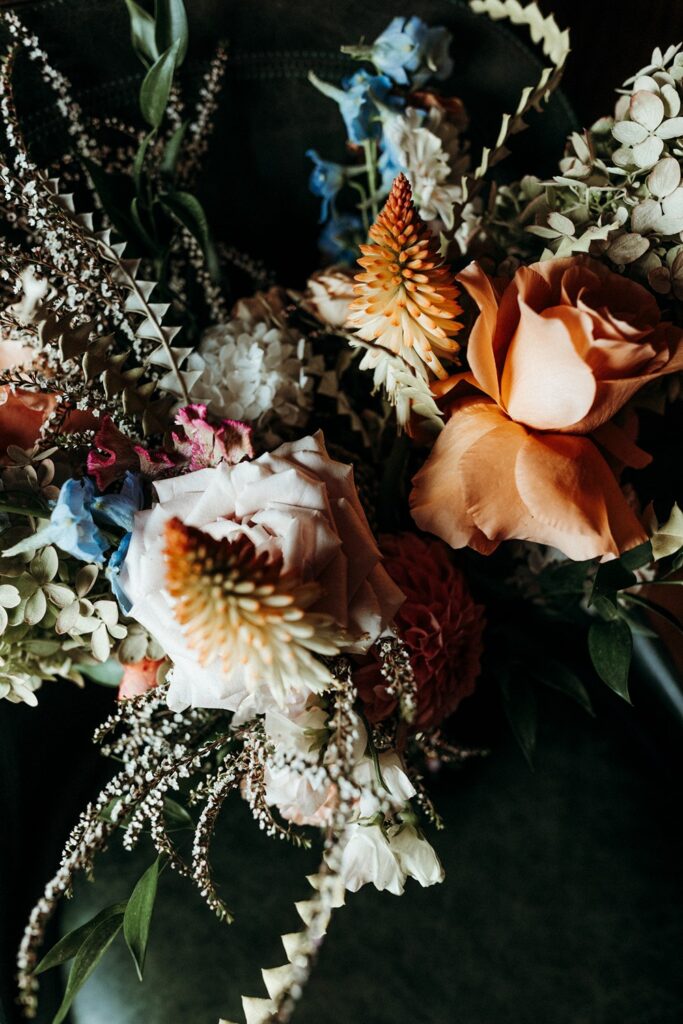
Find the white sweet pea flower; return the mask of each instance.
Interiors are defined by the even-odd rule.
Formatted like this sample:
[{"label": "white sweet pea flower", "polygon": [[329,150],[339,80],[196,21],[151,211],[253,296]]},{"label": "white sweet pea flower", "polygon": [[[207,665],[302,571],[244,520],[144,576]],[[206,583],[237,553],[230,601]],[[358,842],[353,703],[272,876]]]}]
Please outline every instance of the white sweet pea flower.
[{"label": "white sweet pea flower", "polygon": [[347,827],[342,841],[344,845],[341,861],[340,875],[348,891],[357,892],[364,884],[371,883],[380,891],[386,890],[396,895],[401,895],[404,889],[405,875],[380,826],[376,824],[353,823]]},{"label": "white sweet pea flower", "polygon": [[416,829],[409,825],[400,825],[391,829],[389,833],[389,845],[397,860],[400,868],[406,875],[415,879],[425,888],[443,881],[445,873],[437,855],[430,843],[419,835]]},{"label": "white sweet pea flower", "polygon": [[[405,772],[400,758],[395,751],[386,751],[377,757],[377,767],[370,757],[366,757],[357,764],[353,774],[354,780],[362,789],[359,805],[359,815],[363,818],[369,818],[380,812],[387,803],[392,810],[399,810],[415,795],[416,790]],[[381,777],[381,783],[378,777],[377,768]]]}]

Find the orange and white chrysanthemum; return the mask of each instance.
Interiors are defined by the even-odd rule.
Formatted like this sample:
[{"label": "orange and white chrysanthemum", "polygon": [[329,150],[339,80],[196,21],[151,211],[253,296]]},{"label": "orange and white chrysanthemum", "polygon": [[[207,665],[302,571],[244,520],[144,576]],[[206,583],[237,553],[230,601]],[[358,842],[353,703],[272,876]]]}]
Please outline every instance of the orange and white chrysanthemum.
[{"label": "orange and white chrysanthemum", "polygon": [[406,177],[401,173],[395,180],[385,206],[370,230],[371,244],[361,245],[362,257],[359,262],[365,271],[356,276],[356,297],[351,304],[347,326],[355,329],[359,338],[382,347],[400,356],[425,380],[429,379],[428,370],[439,380],[449,376],[439,358],[453,358],[460,346],[454,339],[462,327],[458,317],[462,310],[457,300],[459,292],[450,269],[439,256],[435,240],[415,209],[411,187]]},{"label": "orange and white chrysanthemum", "polygon": [[205,667],[215,666],[226,675],[237,674],[252,693],[265,685],[280,705],[291,694],[305,690],[318,693],[331,683],[331,674],[317,655],[329,656],[338,654],[343,640],[331,617],[305,610],[321,595],[317,583],[302,583],[290,574],[283,574],[281,559],[266,552],[258,553],[252,541],[245,535],[217,540],[207,533],[173,518],[165,526],[166,585],[174,606],[174,614],[182,629],[188,646],[195,651],[200,664]]}]

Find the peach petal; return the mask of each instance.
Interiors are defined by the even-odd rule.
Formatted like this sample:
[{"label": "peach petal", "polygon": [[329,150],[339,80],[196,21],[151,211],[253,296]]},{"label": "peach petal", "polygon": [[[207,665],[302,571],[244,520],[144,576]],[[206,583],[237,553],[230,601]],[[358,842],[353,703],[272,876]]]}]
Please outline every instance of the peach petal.
[{"label": "peach petal", "polygon": [[501,413],[499,426],[478,438],[461,457],[459,467],[467,512],[478,529],[491,541],[497,543],[512,538],[525,539],[533,532],[533,525],[529,511],[520,498],[515,481],[515,466],[518,454],[527,437],[525,428],[509,419]]},{"label": "peach petal", "polygon": [[536,522],[535,536],[527,539],[553,544],[569,557],[578,560],[600,557],[605,561],[647,540],[647,534],[626,501],[611,470],[592,442],[586,438],[560,434],[530,435],[518,453],[515,475],[519,495]]},{"label": "peach petal", "polygon": [[509,415],[517,421],[538,429],[560,429],[569,427],[587,415],[593,403],[596,391],[596,383],[592,372],[576,349],[566,317],[556,315],[558,310],[550,310],[548,316],[539,315],[520,298],[520,324],[509,346],[502,378],[502,398]]},{"label": "peach petal", "polygon": [[411,515],[419,528],[439,536],[454,548],[470,546],[484,555],[492,552],[498,544],[489,540],[477,527],[468,512],[459,465],[462,456],[479,438],[499,426],[501,414],[495,403],[468,398],[457,407],[438,438],[427,461],[413,479],[413,489],[410,496]]},{"label": "peach petal", "polygon": [[500,397],[498,377],[498,370],[493,344],[499,310],[498,298],[488,277],[476,262],[472,262],[457,276],[457,280],[463,285],[480,309],[480,315],[473,326],[468,343],[468,359],[478,386],[498,402]]}]

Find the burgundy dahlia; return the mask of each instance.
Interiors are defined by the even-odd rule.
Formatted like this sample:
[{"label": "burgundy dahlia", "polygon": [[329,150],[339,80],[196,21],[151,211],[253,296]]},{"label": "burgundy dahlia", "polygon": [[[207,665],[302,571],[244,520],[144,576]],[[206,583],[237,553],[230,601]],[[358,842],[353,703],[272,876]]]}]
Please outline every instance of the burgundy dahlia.
[{"label": "burgundy dahlia", "polygon": [[[411,532],[381,537],[385,568],[407,597],[394,619],[400,636],[407,646],[417,683],[417,707],[414,728],[424,730],[437,726],[455,711],[461,700],[473,693],[479,672],[484,624],[483,608],[474,602],[462,571],[453,564],[449,549],[442,541],[422,538]],[[355,681],[370,722],[378,722],[393,712],[396,706],[396,698],[388,694],[377,662],[357,670]]]}]

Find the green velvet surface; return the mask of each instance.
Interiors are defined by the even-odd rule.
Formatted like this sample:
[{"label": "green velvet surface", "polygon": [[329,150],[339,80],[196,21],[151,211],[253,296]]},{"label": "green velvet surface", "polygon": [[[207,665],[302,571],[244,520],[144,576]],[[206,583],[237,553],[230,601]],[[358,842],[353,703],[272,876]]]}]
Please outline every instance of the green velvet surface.
[{"label": "green velvet surface", "polygon": [[[437,802],[449,825],[446,831],[432,837],[446,866],[447,882],[425,891],[412,882],[401,899],[366,887],[336,914],[318,966],[296,1017],[298,1024],[608,1024],[679,1024],[683,1007],[681,879],[683,844],[678,821],[678,800],[668,779],[606,718],[590,722],[552,700],[546,710],[538,770],[530,773],[513,743],[504,743],[487,759],[436,780]],[[77,999],[74,1024],[215,1024],[218,1015],[239,1019],[239,994],[263,995],[258,968],[284,962],[278,935],[299,925],[291,903],[308,895],[303,875],[314,867],[315,858],[259,834],[238,798],[226,805],[216,846],[217,876],[238,920],[230,927],[218,924],[199,903],[190,883],[166,873],[160,884],[144,985],[139,985],[122,939]],[[95,885],[82,884],[63,916],[62,929],[73,927],[108,902],[126,896],[152,855],[143,849],[131,857],[114,848],[101,862]]]}]

